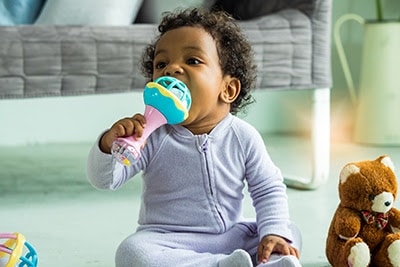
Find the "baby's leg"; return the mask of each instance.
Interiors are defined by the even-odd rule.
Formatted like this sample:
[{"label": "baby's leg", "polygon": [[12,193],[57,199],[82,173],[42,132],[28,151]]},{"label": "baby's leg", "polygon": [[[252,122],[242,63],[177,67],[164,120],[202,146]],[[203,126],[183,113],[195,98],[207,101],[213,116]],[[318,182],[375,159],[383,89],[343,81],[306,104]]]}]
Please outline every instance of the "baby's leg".
[{"label": "baby's leg", "polygon": [[246,252],[247,248],[253,248],[258,242],[243,224],[235,227],[223,234],[182,233],[164,232],[140,231],[132,235],[123,241],[117,250],[116,259],[116,267],[141,266],[146,267],[153,266],[157,267],[168,266],[188,266],[231,267],[249,267],[253,266],[251,260],[250,255]]},{"label": "baby's leg", "polygon": [[[214,256],[210,253],[198,253],[194,251],[175,248],[176,245],[163,237],[164,233],[158,233],[146,231],[141,231],[130,236],[121,243],[117,250],[116,257],[116,267],[143,267],[192,266],[217,266],[217,263],[220,258]],[[165,234],[167,238],[169,234]]]}]

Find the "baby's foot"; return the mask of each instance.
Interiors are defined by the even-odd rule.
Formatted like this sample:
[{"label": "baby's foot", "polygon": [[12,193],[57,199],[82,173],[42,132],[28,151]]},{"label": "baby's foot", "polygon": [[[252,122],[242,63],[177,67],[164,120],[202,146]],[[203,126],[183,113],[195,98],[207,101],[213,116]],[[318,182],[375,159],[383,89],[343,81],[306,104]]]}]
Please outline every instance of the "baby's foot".
[{"label": "baby's foot", "polygon": [[299,261],[297,257],[290,255],[285,256],[274,254],[272,254],[269,259],[267,263],[265,263],[257,265],[257,267],[301,267],[300,261]]},{"label": "baby's foot", "polygon": [[236,250],[218,263],[218,267],[253,267],[250,255],[245,251],[241,249],[237,249],[239,250]]}]

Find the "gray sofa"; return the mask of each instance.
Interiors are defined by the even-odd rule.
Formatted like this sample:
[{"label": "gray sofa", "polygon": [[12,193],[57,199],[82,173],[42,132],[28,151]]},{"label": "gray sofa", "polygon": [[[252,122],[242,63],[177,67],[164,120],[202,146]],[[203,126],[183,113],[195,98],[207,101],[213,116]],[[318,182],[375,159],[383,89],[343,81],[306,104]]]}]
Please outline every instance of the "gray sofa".
[{"label": "gray sofa", "polygon": [[[139,70],[138,62],[144,46],[155,36],[156,24],[134,24],[127,26],[60,26],[40,25],[0,26],[0,99],[63,96],[110,93],[141,90],[146,82]],[[314,126],[312,130],[314,149],[314,155],[312,160],[313,172],[311,179],[286,179],[289,185],[304,188],[316,188],[326,180],[329,168],[329,123],[322,127],[316,127],[323,123],[329,122],[329,89],[331,85],[330,54],[331,0],[287,0],[285,1],[263,1],[268,8],[259,10],[255,17],[239,21],[253,46],[258,67],[257,88],[265,90],[278,89],[296,90],[305,89],[315,89],[314,98]]]}]

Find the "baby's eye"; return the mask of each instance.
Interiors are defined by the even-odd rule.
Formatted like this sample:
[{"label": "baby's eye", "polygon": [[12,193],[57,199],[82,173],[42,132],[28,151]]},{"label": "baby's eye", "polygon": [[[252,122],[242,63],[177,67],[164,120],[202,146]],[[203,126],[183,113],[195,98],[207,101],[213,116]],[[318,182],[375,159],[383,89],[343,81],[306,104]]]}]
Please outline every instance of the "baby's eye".
[{"label": "baby's eye", "polygon": [[157,69],[161,69],[165,68],[167,64],[164,62],[159,62],[155,63],[155,68]]},{"label": "baby's eye", "polygon": [[196,65],[202,63],[197,59],[195,58],[191,58],[187,60],[187,64],[192,65]]}]

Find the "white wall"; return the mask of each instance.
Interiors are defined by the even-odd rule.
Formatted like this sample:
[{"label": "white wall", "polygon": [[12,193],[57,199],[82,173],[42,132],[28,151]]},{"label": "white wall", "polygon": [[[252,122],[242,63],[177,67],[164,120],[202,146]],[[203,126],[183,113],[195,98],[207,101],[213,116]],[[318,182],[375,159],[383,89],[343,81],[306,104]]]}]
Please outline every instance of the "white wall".
[{"label": "white wall", "polygon": [[143,106],[140,93],[130,93],[126,94],[96,95],[89,96],[59,97],[11,100],[0,100],[0,145],[17,145],[43,143],[66,142],[81,142],[94,141],[101,131],[110,126],[113,122],[122,117],[129,116],[142,110]]},{"label": "white wall", "polygon": [[[101,132],[110,126],[119,119],[139,112],[143,112],[144,108],[141,91],[132,93],[126,93],[99,95],[66,97],[56,97],[12,100],[0,100],[0,146],[27,145],[49,143],[93,142]],[[246,119],[262,132],[281,131],[295,131],[296,125],[308,116],[299,110],[307,110],[307,92],[274,92],[256,91],[255,96],[257,102],[249,107]],[[290,99],[306,98],[301,105],[293,106]],[[281,97],[287,93],[289,97]],[[289,114],[285,109],[292,110]],[[296,116],[290,115],[295,111]]]}]

